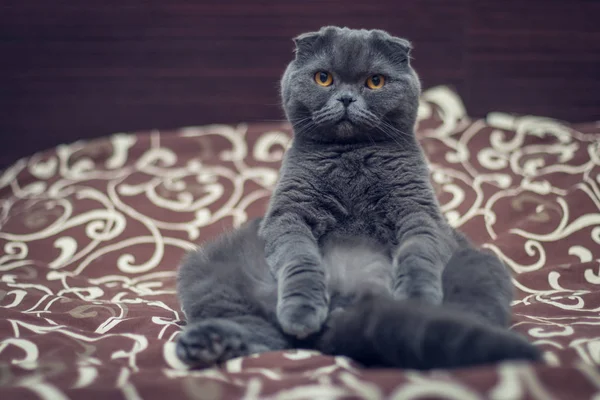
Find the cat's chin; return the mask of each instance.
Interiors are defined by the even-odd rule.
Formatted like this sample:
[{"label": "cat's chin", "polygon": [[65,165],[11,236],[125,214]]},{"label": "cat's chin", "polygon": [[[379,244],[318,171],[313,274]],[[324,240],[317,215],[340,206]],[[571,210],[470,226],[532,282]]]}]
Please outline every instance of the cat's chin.
[{"label": "cat's chin", "polygon": [[334,125],[333,130],[337,137],[341,138],[346,139],[354,137],[357,133],[357,126],[347,119],[343,119]]}]

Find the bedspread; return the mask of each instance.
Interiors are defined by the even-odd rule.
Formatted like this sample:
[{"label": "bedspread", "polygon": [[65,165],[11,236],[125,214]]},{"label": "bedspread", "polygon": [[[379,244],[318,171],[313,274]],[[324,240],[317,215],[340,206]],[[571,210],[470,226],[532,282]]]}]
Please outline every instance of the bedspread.
[{"label": "bedspread", "polygon": [[548,399],[590,398],[600,393],[600,172],[600,123],[572,125],[541,117],[491,113],[484,119],[471,119],[458,96],[445,86],[423,92],[417,133],[431,166],[431,176],[446,218],[478,244],[497,254],[513,270],[516,289],[513,329],[524,334],[544,352],[545,364],[509,363],[464,369],[424,372],[365,368],[343,357],[330,357],[308,351],[273,352],[230,361],[217,368],[189,371],[175,356],[174,341],[184,322],[175,294],[175,270],[184,252],[207,239],[264,213],[284,151],[291,141],[289,125],[276,123],[201,126],[174,130],[127,133],[64,145],[20,160],[0,174],[0,398],[86,399],[103,398],[120,399],[347,398]]}]

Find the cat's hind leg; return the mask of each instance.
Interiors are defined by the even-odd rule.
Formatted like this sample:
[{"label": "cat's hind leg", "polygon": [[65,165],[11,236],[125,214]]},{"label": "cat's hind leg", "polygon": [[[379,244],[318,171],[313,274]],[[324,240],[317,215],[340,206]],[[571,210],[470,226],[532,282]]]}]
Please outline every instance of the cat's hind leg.
[{"label": "cat's hind leg", "polygon": [[501,327],[507,327],[511,320],[511,303],[514,291],[509,270],[496,256],[474,248],[467,245],[453,255],[443,272],[442,277],[443,290],[444,294],[443,304],[452,308],[461,310],[476,317],[482,322]]},{"label": "cat's hind leg", "polygon": [[251,224],[218,239],[189,254],[180,267],[178,277],[178,293],[181,305],[188,323],[177,339],[177,355],[183,362],[195,367],[207,367],[234,358],[267,351],[284,349],[291,347],[288,339],[277,326],[275,312],[277,286],[266,265],[261,248],[262,244],[256,235],[256,229]]},{"label": "cat's hind leg", "polygon": [[210,273],[186,283],[188,289],[183,296],[180,288],[182,304],[188,323],[177,339],[177,354],[182,361],[194,367],[207,367],[234,358],[267,351],[284,349],[290,346],[287,340],[269,316],[270,312],[262,307],[252,288],[253,283],[251,278],[240,272],[240,267],[234,264],[212,263],[190,265],[189,267],[197,269],[212,269]]}]

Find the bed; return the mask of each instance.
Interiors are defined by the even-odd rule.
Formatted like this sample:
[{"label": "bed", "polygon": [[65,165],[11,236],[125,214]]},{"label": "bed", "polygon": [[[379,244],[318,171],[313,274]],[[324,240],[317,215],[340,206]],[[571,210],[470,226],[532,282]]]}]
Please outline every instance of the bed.
[{"label": "bed", "polygon": [[291,140],[289,125],[280,122],[188,127],[173,130],[125,133],[63,145],[21,159],[0,173],[0,398],[87,399],[222,399],[241,398],[318,399],[440,398],[453,399],[583,399],[600,395],[600,147],[600,122],[572,124],[543,117],[493,112],[481,119],[471,118],[457,93],[441,85],[423,92],[417,132],[431,166],[431,176],[446,218],[478,244],[497,254],[512,270],[517,291],[512,329],[526,336],[543,351],[545,362],[538,365],[514,362],[449,371],[368,370],[344,357],[330,357],[308,351],[272,352],[231,361],[209,370],[189,370],[175,357],[174,340],[185,322],[175,295],[175,270],[184,253],[198,244],[263,213],[276,180],[281,157]]}]

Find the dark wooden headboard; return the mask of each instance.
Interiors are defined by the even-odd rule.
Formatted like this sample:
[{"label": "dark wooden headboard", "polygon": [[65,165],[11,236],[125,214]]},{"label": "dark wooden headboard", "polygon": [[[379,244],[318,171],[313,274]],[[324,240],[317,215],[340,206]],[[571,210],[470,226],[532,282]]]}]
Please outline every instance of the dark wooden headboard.
[{"label": "dark wooden headboard", "polygon": [[385,29],[396,35],[407,37],[414,43],[414,64],[426,88],[440,84],[452,85],[464,99],[470,113],[478,117],[491,110],[546,115],[571,121],[600,120],[600,1],[594,0],[410,0],[330,1],[282,0],[267,1],[119,0],[55,1],[40,0],[0,0],[0,168],[22,156],[62,142],[126,131],[221,122],[257,121],[281,118],[277,89],[279,76],[292,56],[292,36],[327,25]]}]

